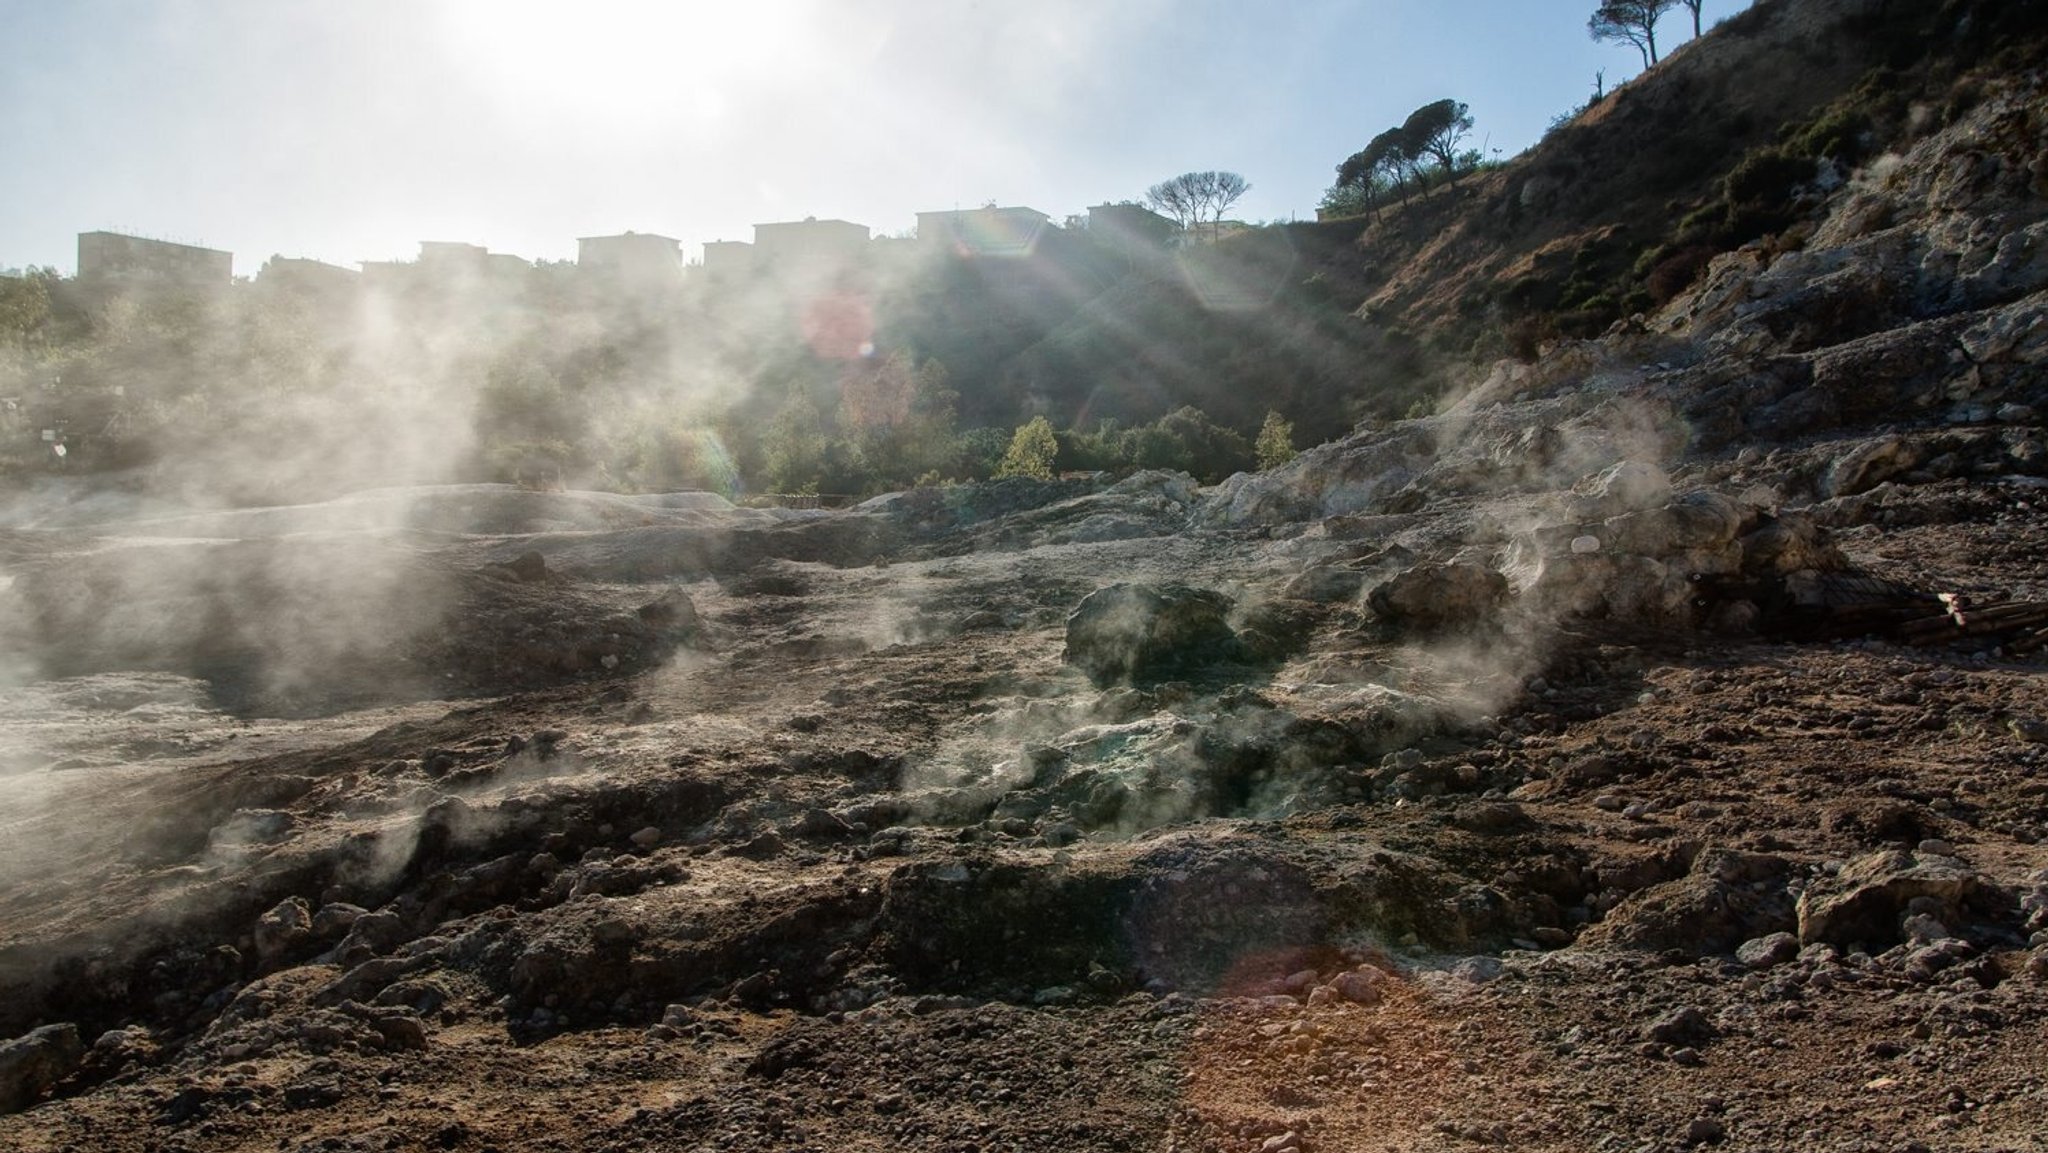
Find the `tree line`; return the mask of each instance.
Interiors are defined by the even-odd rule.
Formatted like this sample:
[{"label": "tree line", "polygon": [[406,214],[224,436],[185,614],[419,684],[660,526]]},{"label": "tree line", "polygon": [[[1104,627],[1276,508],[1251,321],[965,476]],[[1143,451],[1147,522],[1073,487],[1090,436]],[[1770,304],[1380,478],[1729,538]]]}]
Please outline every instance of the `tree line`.
[{"label": "tree line", "polygon": [[1660,58],[1656,37],[1656,29],[1663,16],[1674,8],[1682,7],[1690,13],[1694,38],[1702,33],[1702,12],[1704,0],[1604,0],[1588,19],[1588,30],[1594,40],[1625,43],[1638,48],[1646,69],[1658,63]]},{"label": "tree line", "polygon": [[[1460,149],[1475,125],[1466,104],[1447,98],[1418,107],[1399,125],[1385,129],[1337,166],[1335,183],[1327,190],[1318,208],[1327,216],[1374,214],[1390,195],[1405,201],[1413,193],[1440,184],[1454,184],[1460,176],[1485,162],[1479,152]],[[1694,37],[1702,33],[1704,0],[1602,0],[1588,19],[1588,31],[1595,41],[1624,43],[1638,48],[1646,69],[1661,60],[1656,33],[1660,20],[1676,7],[1690,13]]]},{"label": "tree line", "polygon": [[1478,167],[1482,158],[1477,151],[1460,148],[1475,125],[1467,104],[1446,97],[1415,109],[1401,124],[1380,132],[1361,150],[1346,159],[1337,167],[1337,182],[1325,197],[1323,209],[1336,212],[1376,210],[1386,195],[1393,192],[1405,200],[1413,190],[1426,190],[1433,182],[1454,183],[1459,176]]}]

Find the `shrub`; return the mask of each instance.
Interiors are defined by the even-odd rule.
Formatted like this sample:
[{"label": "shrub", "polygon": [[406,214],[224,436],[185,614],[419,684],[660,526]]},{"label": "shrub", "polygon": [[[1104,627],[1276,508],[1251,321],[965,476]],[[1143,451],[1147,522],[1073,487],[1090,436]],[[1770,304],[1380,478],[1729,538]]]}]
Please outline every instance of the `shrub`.
[{"label": "shrub", "polygon": [[1866,139],[1875,129],[1870,117],[1858,109],[1835,108],[1802,131],[1792,135],[1787,142],[1787,151],[1812,157],[1830,158],[1852,165],[1862,160],[1866,152]]},{"label": "shrub", "polygon": [[1293,444],[1293,426],[1276,411],[1269,410],[1255,442],[1255,453],[1258,467],[1262,470],[1278,467],[1294,459],[1297,454]]},{"label": "shrub", "polygon": [[1780,208],[1789,202],[1793,190],[1799,185],[1813,179],[1816,173],[1816,163],[1810,155],[1798,155],[1779,148],[1765,148],[1752,151],[1729,173],[1723,186],[1728,204],[1738,209],[1763,209]]},{"label": "shrub", "polygon": [[978,427],[966,430],[958,439],[957,457],[958,473],[968,477],[988,477],[999,467],[1013,434],[1002,428]]},{"label": "shrub", "polygon": [[1522,363],[1532,363],[1539,358],[1543,343],[1554,335],[1550,323],[1544,318],[1532,315],[1517,318],[1506,326],[1503,334],[1508,355]]},{"label": "shrub", "polygon": [[1644,286],[1653,305],[1659,308],[1690,287],[1718,252],[1712,245],[1696,244],[1684,248],[1659,260],[1644,279]]},{"label": "shrub", "polygon": [[998,478],[1022,476],[1050,480],[1053,475],[1053,464],[1058,454],[1058,441],[1052,428],[1044,416],[1039,416],[1017,429],[994,475]]},{"label": "shrub", "polygon": [[1217,423],[1201,410],[1190,406],[1184,406],[1161,417],[1156,426],[1159,432],[1184,446],[1182,462],[1174,464],[1149,464],[1140,459],[1140,467],[1170,467],[1186,471],[1205,483],[1214,483],[1233,473],[1250,468],[1254,462],[1251,444],[1241,434]]}]

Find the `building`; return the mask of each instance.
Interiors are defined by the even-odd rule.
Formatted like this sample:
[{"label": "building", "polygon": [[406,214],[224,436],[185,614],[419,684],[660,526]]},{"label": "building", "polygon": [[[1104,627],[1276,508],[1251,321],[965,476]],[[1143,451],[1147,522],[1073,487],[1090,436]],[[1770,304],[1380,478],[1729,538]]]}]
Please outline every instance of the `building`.
[{"label": "building", "polygon": [[421,241],[419,257],[413,261],[360,261],[364,285],[386,288],[428,287],[437,291],[468,290],[487,284],[500,287],[517,284],[534,268],[531,262],[512,254],[492,253],[484,246],[465,242]]},{"label": "building", "polygon": [[232,253],[195,246],[101,231],[78,233],[77,279],[87,287],[122,288],[178,287],[208,289],[225,288],[232,282]]},{"label": "building", "polygon": [[978,209],[917,213],[917,236],[920,244],[932,250],[948,252],[961,256],[1006,256],[1027,255],[1035,249],[1050,223],[1049,215],[1027,207],[1003,207],[990,206]]},{"label": "building", "polygon": [[702,269],[707,274],[719,276],[742,275],[752,271],[756,265],[756,251],[750,242],[717,240],[703,243]]},{"label": "building", "polygon": [[461,242],[435,241],[421,241],[418,265],[421,270],[436,275],[459,273],[481,273],[486,269],[491,255],[485,246]]},{"label": "building", "polygon": [[1136,252],[1157,251],[1170,246],[1182,230],[1176,222],[1138,204],[1127,203],[1092,206],[1088,209],[1088,234],[1099,243],[1112,247]]},{"label": "building", "polygon": [[821,220],[807,217],[804,221],[755,224],[754,256],[761,264],[779,269],[851,263],[861,256],[870,238],[869,226],[838,220]]},{"label": "building", "polygon": [[403,284],[411,273],[416,270],[416,262],[395,260],[379,261],[366,261],[359,262],[363,285],[380,287],[395,287]]},{"label": "building", "polygon": [[682,263],[679,240],[655,234],[645,234],[628,231],[620,235],[578,238],[578,270],[609,279],[615,283],[636,287],[659,287],[681,283]]},{"label": "building", "polygon": [[355,288],[362,277],[354,270],[311,259],[274,256],[261,267],[255,283],[264,289],[281,289],[304,293],[344,292]]}]

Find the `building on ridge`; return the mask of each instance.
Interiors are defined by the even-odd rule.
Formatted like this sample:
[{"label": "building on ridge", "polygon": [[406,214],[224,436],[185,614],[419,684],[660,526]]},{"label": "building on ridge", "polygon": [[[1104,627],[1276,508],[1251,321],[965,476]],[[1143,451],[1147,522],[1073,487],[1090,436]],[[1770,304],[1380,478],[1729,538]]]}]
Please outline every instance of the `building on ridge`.
[{"label": "building on ridge", "polygon": [[763,264],[779,268],[788,268],[809,265],[850,263],[861,256],[870,239],[869,226],[836,219],[821,220],[811,217],[801,221],[764,223],[754,225],[756,258]]},{"label": "building on ridge", "polygon": [[701,267],[704,273],[715,276],[734,276],[749,273],[756,267],[756,252],[752,242],[716,240],[702,243],[703,257]]},{"label": "building on ridge", "polygon": [[991,205],[977,209],[917,213],[917,237],[920,244],[932,250],[948,252],[958,256],[1023,256],[1034,251],[1050,223],[1049,215],[1027,207],[999,207]]},{"label": "building on ridge", "polygon": [[1176,222],[1139,204],[1125,203],[1093,206],[1088,208],[1088,233],[1097,242],[1111,247],[1134,252],[1158,251],[1169,247],[1183,230]]},{"label": "building on ridge", "polygon": [[175,287],[202,289],[225,289],[232,281],[232,253],[219,250],[104,231],[78,233],[77,280],[87,288],[152,288]]},{"label": "building on ridge", "polygon": [[621,285],[633,287],[666,287],[680,283],[683,269],[679,240],[661,235],[629,231],[616,235],[578,238],[578,270],[609,279]]},{"label": "building on ridge", "polygon": [[307,258],[289,258],[274,254],[259,270],[255,282],[259,287],[270,290],[282,289],[305,293],[330,293],[351,290],[359,284],[362,276],[355,270]]}]

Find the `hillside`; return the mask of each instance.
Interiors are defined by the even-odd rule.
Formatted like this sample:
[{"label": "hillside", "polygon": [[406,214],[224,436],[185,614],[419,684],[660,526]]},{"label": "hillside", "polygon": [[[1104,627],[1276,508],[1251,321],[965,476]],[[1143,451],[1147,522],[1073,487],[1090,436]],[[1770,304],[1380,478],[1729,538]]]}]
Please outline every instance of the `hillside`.
[{"label": "hillside", "polygon": [[[1385,339],[1455,386],[1433,413],[1366,423],[1280,467],[1205,487],[1183,473],[918,486],[840,510],[739,508],[719,497],[442,484],[224,511],[90,489],[53,493],[0,544],[0,1039],[0,1146],[30,1150],[1159,1149],[1251,1153],[1480,1149],[2005,1150],[2040,1146],[2048,1071],[2048,113],[2034,6],[1782,0],[1692,46],[1513,165],[1371,221],[1263,237],[1210,279],[1212,305],[1285,299],[1307,372],[1352,283]],[[1900,93],[1904,128],[1865,141],[1865,160],[1788,185],[1769,235],[1736,242],[1725,178],[1779,129],[1728,140],[1676,194],[1640,135],[1672,85],[1802,61],[1795,78],[1725,95],[1806,114]],[[1527,354],[1463,372],[1471,298],[1549,267],[1532,254],[1604,230],[1647,245],[1718,194],[1724,235],[1665,299],[1570,337],[1564,311],[1530,304]],[[1050,383],[1077,364],[1175,346],[1144,282],[1111,291],[1118,324],[1067,323],[1021,362]],[[1587,184],[1509,229],[1489,208],[1568,158],[1647,155],[1602,209]],[[1182,348],[1187,379],[1214,388],[1221,345]],[[1845,27],[1872,30],[1826,62],[1799,56]]]},{"label": "hillside", "polygon": [[1715,255],[1773,235],[1775,247],[1796,247],[1810,230],[1824,192],[1889,152],[1900,151],[1970,110],[1984,77],[2040,67],[2048,42],[2041,5],[1818,0],[1806,3],[1759,3],[1558,126],[1525,155],[1443,193],[1392,209],[1367,224],[1357,243],[1361,317],[1416,333],[1449,350],[1532,350],[1539,341],[1596,335],[1612,321],[1662,305]]}]

